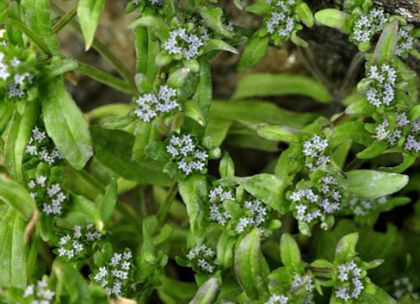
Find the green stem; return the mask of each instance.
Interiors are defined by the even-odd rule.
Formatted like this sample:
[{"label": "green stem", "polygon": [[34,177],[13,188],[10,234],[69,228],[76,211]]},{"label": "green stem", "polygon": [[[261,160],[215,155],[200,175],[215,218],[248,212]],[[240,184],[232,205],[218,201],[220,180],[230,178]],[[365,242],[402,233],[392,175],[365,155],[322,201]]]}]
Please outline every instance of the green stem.
[{"label": "green stem", "polygon": [[74,6],[71,10],[62,16],[60,18],[52,27],[53,32],[56,33],[57,33],[62,29],[76,16],[77,12],[77,6]]},{"label": "green stem", "polygon": [[45,45],[43,41],[38,40],[36,36],[24,23],[18,20],[10,18],[6,18],[5,23],[10,25],[16,28],[25,34],[42,52],[48,56],[52,55],[47,45]]},{"label": "green stem", "polygon": [[158,221],[160,225],[162,224],[166,217],[171,207],[176,195],[178,192],[178,187],[177,183],[174,183],[170,188],[168,191],[167,196],[164,203],[161,207],[158,214]]},{"label": "green stem", "polygon": [[136,88],[126,82],[107,73],[79,61],[79,66],[76,71],[93,79],[101,83],[113,88],[117,90],[131,95],[136,94]]}]

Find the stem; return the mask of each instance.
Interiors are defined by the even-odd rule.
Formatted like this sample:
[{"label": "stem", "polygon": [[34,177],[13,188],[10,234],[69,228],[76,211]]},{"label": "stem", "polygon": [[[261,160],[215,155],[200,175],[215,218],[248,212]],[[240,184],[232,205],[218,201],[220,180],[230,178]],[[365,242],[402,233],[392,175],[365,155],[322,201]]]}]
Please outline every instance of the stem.
[{"label": "stem", "polygon": [[338,94],[339,99],[341,99],[345,97],[352,86],[362,63],[363,63],[364,58],[364,54],[360,52],[358,52],[353,58],[348,69],[343,83],[339,91],[339,96]]},{"label": "stem", "polygon": [[76,71],[93,79],[101,83],[113,88],[117,90],[131,95],[136,94],[137,91],[136,88],[126,82],[107,73],[79,61],[79,66]]},{"label": "stem", "polygon": [[54,33],[58,33],[61,29],[63,29],[65,25],[66,25],[76,16],[77,10],[77,6],[74,6],[71,10],[62,16],[60,18],[52,27],[52,29]]},{"label": "stem", "polygon": [[178,192],[178,187],[177,183],[174,183],[170,188],[168,191],[167,196],[164,203],[160,209],[157,218],[158,216],[158,221],[159,225],[161,225],[165,219],[171,207],[175,197]]}]

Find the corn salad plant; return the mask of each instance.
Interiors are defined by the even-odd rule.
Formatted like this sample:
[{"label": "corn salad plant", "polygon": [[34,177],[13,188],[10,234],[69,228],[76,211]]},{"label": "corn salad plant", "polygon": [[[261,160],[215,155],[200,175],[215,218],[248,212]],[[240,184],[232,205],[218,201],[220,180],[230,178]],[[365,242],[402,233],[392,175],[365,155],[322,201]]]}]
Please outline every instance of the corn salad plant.
[{"label": "corn salad plant", "polygon": [[[420,130],[419,77],[408,63],[420,58],[419,47],[420,29],[370,0],[344,0],[340,5],[313,9],[313,1],[293,0],[220,1],[216,0],[128,0],[123,4],[131,22],[129,30],[135,41],[136,65],[129,67],[94,36],[105,6],[105,0],[73,0],[73,9],[62,11],[62,1],[38,0],[0,0],[0,303],[46,304],[51,303],[253,303],[257,304],[364,303],[420,303],[420,233],[419,176]],[[318,75],[256,73],[251,69],[265,57],[268,50],[287,46],[305,53],[311,48],[310,33],[318,28],[336,30],[347,37],[347,47],[358,51],[343,82],[339,95]],[[130,97],[131,102],[106,104],[83,113],[69,91],[81,74]],[[229,101],[213,98],[212,61],[228,53],[237,54],[237,70],[245,71]],[[111,74],[67,54],[56,34],[69,27],[83,39],[85,51],[94,50],[111,66]],[[236,15],[245,14],[258,21],[252,28],[232,20],[225,4],[231,4]],[[258,157],[244,158],[249,149],[271,157],[263,167]],[[288,97],[288,110],[273,102],[278,96]],[[303,97],[315,106],[304,110],[297,105]],[[255,161],[257,169],[243,170]]]}]

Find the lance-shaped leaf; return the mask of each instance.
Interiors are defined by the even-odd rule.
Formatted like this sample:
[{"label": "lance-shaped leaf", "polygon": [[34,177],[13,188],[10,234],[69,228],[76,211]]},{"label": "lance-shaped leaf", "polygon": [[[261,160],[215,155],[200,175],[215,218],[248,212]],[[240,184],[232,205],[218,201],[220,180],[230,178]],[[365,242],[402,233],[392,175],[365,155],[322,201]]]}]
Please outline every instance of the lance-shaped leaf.
[{"label": "lance-shaped leaf", "polygon": [[9,170],[9,174],[16,180],[23,180],[22,171],[22,164],[25,152],[26,146],[31,136],[33,127],[34,127],[38,114],[38,107],[36,101],[32,101],[16,105],[10,126],[5,149],[5,156],[6,166]]},{"label": "lance-shaped leaf", "polygon": [[280,254],[283,265],[293,271],[298,272],[300,271],[303,265],[301,260],[301,256],[299,248],[296,242],[290,234],[284,233],[281,238],[280,247]]},{"label": "lance-shaped leaf", "polygon": [[219,286],[218,279],[214,277],[213,277],[204,282],[198,290],[196,294],[192,300],[191,299],[190,304],[210,304],[214,303],[218,294],[219,290]]},{"label": "lance-shaped leaf", "polygon": [[221,8],[215,7],[203,7],[199,9],[199,12],[204,22],[208,27],[214,31],[219,34],[227,37],[231,37],[232,33],[226,29],[226,28],[223,24],[222,20],[223,12]]},{"label": "lance-shaped leaf", "polygon": [[117,197],[118,193],[117,188],[117,183],[115,179],[112,179],[110,184],[106,187],[104,196],[103,197],[99,207],[100,215],[102,221],[105,226],[107,226],[110,220],[116,204],[117,202]]},{"label": "lance-shaped leaf", "polygon": [[212,86],[210,66],[209,62],[203,58],[200,61],[200,77],[197,89],[194,95],[193,100],[198,106],[201,112],[201,116],[203,117],[205,124],[207,124],[212,96]]},{"label": "lance-shaped leaf", "polygon": [[70,95],[65,88],[63,77],[58,77],[44,84],[40,88],[40,92],[42,103],[42,107],[43,117],[47,133],[52,139],[58,149],[71,166],[78,170],[82,169],[93,154],[90,135],[87,123],[82,113]]},{"label": "lance-shaped leaf", "polygon": [[391,23],[387,24],[384,28],[376,46],[374,53],[374,57],[377,62],[382,62],[388,59],[391,59],[394,55],[394,51],[399,39],[398,32],[398,24],[396,20]]},{"label": "lance-shaped leaf", "polygon": [[352,259],[356,254],[356,246],[359,238],[358,233],[351,233],[341,238],[336,247],[335,256],[335,262],[338,263],[343,263],[348,261]]},{"label": "lance-shaped leaf", "polygon": [[250,74],[242,78],[239,82],[232,98],[235,99],[240,99],[254,97],[263,97],[287,95],[301,95],[309,97],[322,103],[329,103],[332,101],[332,97],[324,85],[320,82],[310,77],[299,75],[260,73],[253,73],[255,74]]},{"label": "lance-shaped leaf", "polygon": [[24,20],[26,24],[33,34],[37,41],[41,41],[45,45],[52,51],[58,51],[58,42],[56,36],[52,30],[51,18],[50,13],[50,8],[51,0],[22,0],[21,6],[23,9],[23,14]]},{"label": "lance-shaped leaf", "polygon": [[244,50],[239,62],[238,69],[241,71],[245,70],[255,65],[266,55],[268,49],[269,41],[269,36],[263,37],[259,36],[257,31],[247,42],[245,45]]},{"label": "lance-shaped leaf", "polygon": [[341,177],[340,180],[341,185],[346,188],[347,191],[361,198],[373,199],[392,194],[400,190],[408,183],[409,179],[407,175],[404,175],[373,170],[354,170],[345,173],[345,178]]},{"label": "lance-shaped leaf", "polygon": [[254,229],[243,238],[235,249],[234,266],[235,275],[239,283],[249,298],[254,300],[261,299],[267,291],[267,276],[269,272],[268,266],[260,250],[260,238],[258,229]]},{"label": "lance-shaped leaf", "polygon": [[182,198],[187,208],[190,224],[190,228],[193,235],[196,236],[202,235],[206,231],[203,231],[203,227],[202,223],[204,216],[204,211],[203,207],[207,200],[208,191],[207,188],[206,176],[197,174],[188,177],[188,178],[179,181],[179,191]]},{"label": "lance-shaped leaf", "polygon": [[344,33],[348,33],[348,28],[347,30],[346,24],[350,16],[346,13],[336,9],[324,9],[315,13],[315,21],[319,24],[333,28],[338,30]]},{"label": "lance-shaped leaf", "polygon": [[77,13],[79,20],[80,25],[84,39],[85,43],[85,49],[87,50],[91,47],[98,24],[99,18],[103,9],[105,4],[105,0],[79,0],[77,9]]},{"label": "lance-shaped leaf", "polygon": [[35,203],[33,199],[25,188],[20,184],[3,176],[0,176],[0,199],[19,213],[23,219],[29,219],[33,212],[35,208]]},{"label": "lance-shaped leaf", "polygon": [[24,234],[25,224],[23,220],[13,208],[10,207],[6,210],[5,214],[1,216],[0,225],[0,259],[1,263],[0,272],[0,286],[7,288],[25,288],[27,281],[27,274],[26,263],[27,249],[24,243]]},{"label": "lance-shaped leaf", "polygon": [[285,207],[283,203],[282,198],[285,188],[284,184],[279,178],[274,175],[268,174],[263,173],[248,177],[240,178],[236,178],[239,184],[244,187],[245,190],[255,197],[259,199],[266,204],[275,210],[282,212],[285,212]]}]

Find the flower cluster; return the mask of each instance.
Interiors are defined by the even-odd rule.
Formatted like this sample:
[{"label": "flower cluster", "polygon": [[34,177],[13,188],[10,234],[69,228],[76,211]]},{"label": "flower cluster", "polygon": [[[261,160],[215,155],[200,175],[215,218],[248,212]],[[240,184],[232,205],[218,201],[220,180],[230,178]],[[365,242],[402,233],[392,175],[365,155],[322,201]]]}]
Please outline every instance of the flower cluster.
[{"label": "flower cluster", "polygon": [[369,84],[369,89],[365,92],[367,100],[370,104],[378,108],[383,105],[388,106],[394,101],[395,97],[395,88],[397,80],[397,70],[388,64],[383,64],[381,65],[372,65],[368,67],[367,72],[367,77]]},{"label": "flower cluster", "polygon": [[275,295],[271,295],[269,299],[264,303],[266,304],[287,304],[289,303],[289,299],[288,297],[284,295],[274,294]]},{"label": "flower cluster", "polygon": [[184,59],[187,60],[192,60],[197,58],[200,54],[201,49],[210,38],[209,33],[207,28],[202,25],[195,25],[201,22],[193,22],[187,23],[187,26],[181,26],[174,29],[169,33],[169,37],[163,44],[163,48],[168,54],[173,55],[175,59],[180,60]]},{"label": "flower cluster", "polygon": [[387,118],[383,118],[383,121],[375,127],[375,133],[374,137],[378,140],[386,140],[388,144],[392,147],[398,146],[399,142],[403,137],[403,147],[406,151],[411,152],[420,153],[420,119],[410,121],[406,113],[402,112],[395,115],[395,123],[391,126]]},{"label": "flower cluster", "polygon": [[411,29],[408,27],[400,27],[398,31],[398,39],[397,44],[395,50],[395,55],[402,57],[404,57],[412,51],[415,47],[415,39],[412,35],[411,33]]},{"label": "flower cluster", "polygon": [[178,170],[179,170],[186,175],[190,175],[194,172],[201,172],[205,170],[207,164],[208,158],[208,153],[202,149],[196,144],[194,139],[191,135],[187,134],[181,135],[173,134],[170,138],[169,143],[166,148],[166,150],[170,155],[172,160],[176,163]]},{"label": "flower cluster", "polygon": [[110,261],[104,266],[99,267],[98,271],[94,274],[93,280],[97,282],[100,286],[104,288],[105,292],[108,296],[117,296],[122,295],[129,279],[130,270],[133,268],[132,261],[132,253],[128,248],[124,252],[120,253],[114,253]]},{"label": "flower cluster", "polygon": [[401,299],[404,295],[409,294],[410,294],[412,298],[416,300],[420,299],[420,297],[419,293],[415,292],[414,291],[414,286],[409,277],[405,276],[403,276],[393,281],[393,286],[394,290],[393,295],[396,299]]},{"label": "flower cluster", "polygon": [[68,201],[68,197],[62,189],[60,184],[49,181],[46,176],[42,175],[32,179],[28,182],[28,186],[31,195],[40,207],[43,213],[47,215],[61,215],[63,211],[63,205]]},{"label": "flower cluster", "polygon": [[59,241],[58,255],[69,260],[74,260],[79,258],[83,256],[87,249],[92,246],[92,243],[100,239],[102,234],[95,230],[93,224],[89,224],[85,227],[75,226],[74,225],[72,233],[68,233],[61,237]]},{"label": "flower cluster", "polygon": [[291,290],[296,290],[300,289],[304,287],[307,294],[304,304],[307,304],[312,303],[315,288],[314,281],[313,277],[310,275],[304,275],[302,276],[296,273],[291,284]]},{"label": "flower cluster", "polygon": [[266,18],[265,23],[266,29],[269,34],[273,36],[278,36],[282,40],[288,40],[293,32],[296,28],[296,22],[293,17],[294,17],[294,12],[297,1],[295,0],[266,0],[271,7],[270,14],[268,18]]},{"label": "flower cluster", "polygon": [[328,151],[328,140],[318,135],[314,135],[311,139],[304,142],[302,152],[306,157],[305,166],[311,170],[314,170],[327,164],[331,161],[328,155],[326,155]]},{"label": "flower cluster", "polygon": [[385,24],[388,22],[389,16],[390,15],[386,14],[382,8],[371,8],[367,13],[359,15],[354,22],[353,29],[350,39],[357,43],[363,43],[370,42],[371,38],[376,34],[381,32],[383,29]]},{"label": "flower cluster", "polygon": [[163,5],[163,1],[161,0],[131,0],[132,3],[136,5],[140,5],[144,3],[145,2],[150,3],[152,5],[161,6]]},{"label": "flower cluster", "polygon": [[288,198],[292,201],[291,208],[297,220],[306,223],[310,223],[318,219],[324,220],[326,216],[338,211],[341,209],[341,200],[342,196],[337,180],[332,176],[328,175],[321,178],[321,182],[319,187],[295,189]]},{"label": "flower cluster", "polygon": [[20,99],[26,97],[26,91],[33,82],[35,75],[33,64],[35,56],[31,51],[22,49],[5,42],[5,43],[0,44],[0,88],[1,90],[5,89],[6,96],[10,99]]},{"label": "flower cluster", "polygon": [[210,210],[210,219],[214,221],[223,226],[227,224],[231,217],[230,212],[226,211],[223,205],[223,202],[229,200],[234,200],[232,192],[228,190],[224,190],[221,186],[217,186],[217,187],[211,190],[209,194]]},{"label": "flower cluster", "polygon": [[335,296],[339,299],[346,301],[358,299],[364,288],[362,280],[362,270],[354,261],[350,261],[343,264],[338,265],[338,272],[337,276],[339,283],[335,289]]},{"label": "flower cluster", "polygon": [[217,268],[216,257],[214,250],[210,248],[203,244],[201,244],[191,249],[185,257],[193,264],[193,266],[201,271],[209,273],[213,273]]},{"label": "flower cluster", "polygon": [[54,146],[51,140],[47,135],[45,131],[42,130],[38,127],[34,127],[32,131],[32,135],[25,150],[28,155],[48,164],[51,165],[57,164],[59,162],[64,159],[62,155]]},{"label": "flower cluster", "polygon": [[356,216],[363,216],[367,215],[370,211],[374,210],[379,207],[377,206],[382,206],[387,202],[387,198],[386,197],[382,197],[375,199],[361,199],[357,197],[353,197],[349,199],[349,207],[353,212]]},{"label": "flower cluster", "polygon": [[256,199],[252,200],[248,200],[244,202],[243,207],[243,215],[238,221],[234,230],[239,234],[245,231],[249,227],[260,228],[260,232],[263,232],[261,228],[262,224],[267,220],[268,211],[259,200]]},{"label": "flower cluster", "polygon": [[164,114],[169,113],[175,110],[180,108],[180,105],[176,98],[178,94],[177,90],[165,85],[160,86],[158,94],[152,93],[147,93],[140,96],[135,99],[135,103],[137,104],[137,108],[134,111],[135,115],[141,120],[145,122],[149,122],[160,114]]},{"label": "flower cluster", "polygon": [[35,304],[48,304],[53,302],[55,296],[55,292],[54,292],[48,288],[48,282],[45,278],[41,280],[40,280],[35,284],[34,284],[27,286],[24,292],[23,297],[26,301],[29,301],[26,303]]}]

